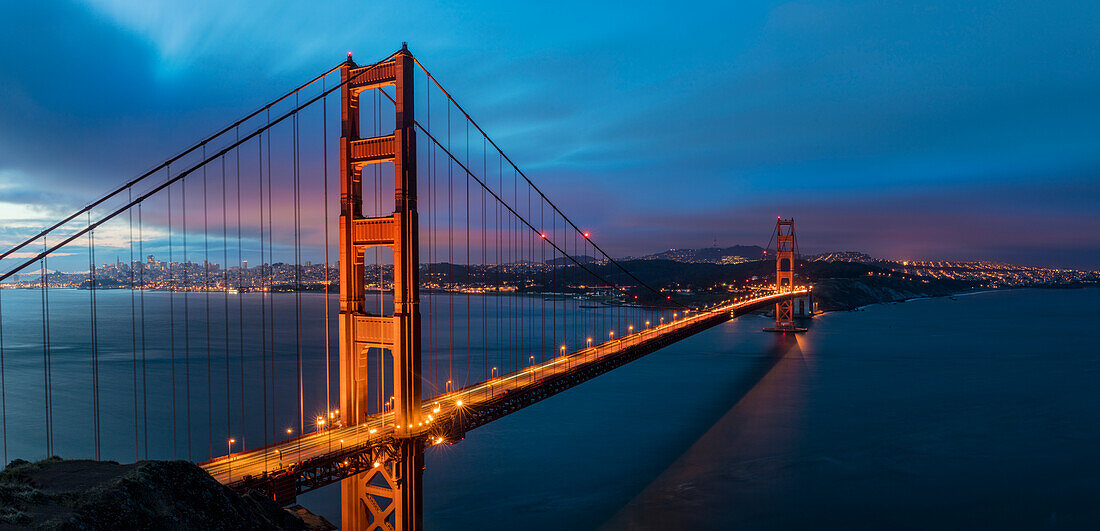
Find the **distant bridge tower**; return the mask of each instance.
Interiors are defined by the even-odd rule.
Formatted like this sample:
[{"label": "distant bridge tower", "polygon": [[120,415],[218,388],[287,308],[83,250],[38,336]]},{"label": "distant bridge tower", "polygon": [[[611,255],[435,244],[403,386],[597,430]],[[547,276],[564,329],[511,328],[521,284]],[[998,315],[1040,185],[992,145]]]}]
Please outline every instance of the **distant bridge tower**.
[{"label": "distant bridge tower", "polygon": [[[776,229],[777,250],[776,255],[776,288],[779,293],[786,293],[794,290],[794,272],[796,248],[794,219],[786,219],[778,218]],[[766,331],[781,332],[801,332],[807,329],[795,326],[794,317],[794,300],[789,298],[777,302],[775,308],[775,316],[776,320],[774,328],[767,328]]]},{"label": "distant bridge tower", "polygon": [[[379,65],[358,67],[350,58],[341,68],[342,135],[340,142],[341,201],[340,230],[340,300],[339,331],[340,357],[340,409],[345,425],[352,426],[364,421],[368,413],[368,349],[379,349],[392,355],[392,381],[394,421],[397,428],[394,445],[380,452],[373,469],[342,481],[342,528],[349,530],[413,530],[421,528],[421,485],[424,443],[421,425],[421,365],[416,151],[414,130],[413,57],[405,46],[390,60]],[[368,314],[365,307],[364,249],[377,246],[390,247],[393,252],[393,314],[389,316]],[[395,87],[396,126],[393,134],[370,138],[359,138],[359,95],[364,91],[391,85]],[[362,172],[364,165],[393,162],[395,210],[388,216],[369,218],[362,216]]]}]

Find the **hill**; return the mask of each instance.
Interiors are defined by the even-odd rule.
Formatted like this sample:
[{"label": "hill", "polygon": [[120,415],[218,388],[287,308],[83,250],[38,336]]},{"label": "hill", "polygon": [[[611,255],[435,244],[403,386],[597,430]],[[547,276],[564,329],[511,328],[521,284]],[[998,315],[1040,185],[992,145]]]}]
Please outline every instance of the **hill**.
[{"label": "hill", "polygon": [[758,260],[764,257],[764,249],[758,246],[748,246],[736,245],[729,247],[712,247],[697,249],[674,249],[641,257],[638,259],[647,260],[668,260],[680,262],[695,263],[736,263],[746,261]]}]

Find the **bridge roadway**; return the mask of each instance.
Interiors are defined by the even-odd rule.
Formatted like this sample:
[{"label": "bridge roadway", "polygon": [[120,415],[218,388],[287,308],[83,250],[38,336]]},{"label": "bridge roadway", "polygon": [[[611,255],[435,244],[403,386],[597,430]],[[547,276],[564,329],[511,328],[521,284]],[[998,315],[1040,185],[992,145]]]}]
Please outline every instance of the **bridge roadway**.
[{"label": "bridge roadway", "polygon": [[[802,289],[791,292],[772,294],[692,312],[673,321],[646,328],[507,374],[424,401],[424,426],[393,426],[393,412],[376,414],[356,426],[324,429],[262,447],[215,458],[200,465],[218,481],[238,490],[263,489],[288,502],[296,495],[359,473],[366,467],[377,466],[385,457],[385,448],[398,436],[411,431],[424,438],[426,445],[452,442],[463,437],[466,431],[517,410],[660,348],[740,315],[782,299],[804,296],[809,290]],[[280,482],[291,491],[281,496],[277,493]]]}]

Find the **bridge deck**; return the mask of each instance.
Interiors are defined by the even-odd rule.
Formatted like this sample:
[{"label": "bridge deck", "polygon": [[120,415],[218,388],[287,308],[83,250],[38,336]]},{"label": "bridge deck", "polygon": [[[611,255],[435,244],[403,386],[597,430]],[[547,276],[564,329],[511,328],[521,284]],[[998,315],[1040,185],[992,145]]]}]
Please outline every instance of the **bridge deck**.
[{"label": "bridge deck", "polygon": [[740,301],[691,314],[677,320],[651,327],[587,348],[562,355],[542,363],[424,401],[423,417],[428,422],[423,426],[394,427],[392,413],[376,414],[357,426],[332,428],[289,439],[260,448],[220,457],[201,464],[218,482],[240,489],[259,488],[275,492],[280,482],[293,491],[286,494],[290,497],[356,474],[366,467],[376,466],[392,439],[411,432],[426,439],[429,445],[460,439],[469,430],[543,399],[644,355],[744,313],[781,299],[806,295],[806,289]]}]

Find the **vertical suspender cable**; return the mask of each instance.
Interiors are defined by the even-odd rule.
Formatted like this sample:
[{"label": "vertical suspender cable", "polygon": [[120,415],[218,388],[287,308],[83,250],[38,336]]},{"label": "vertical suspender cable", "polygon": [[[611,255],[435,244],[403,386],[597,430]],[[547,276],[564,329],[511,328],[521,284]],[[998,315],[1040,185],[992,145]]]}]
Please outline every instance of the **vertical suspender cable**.
[{"label": "vertical suspender cable", "polygon": [[[481,338],[483,358],[482,360],[483,376],[483,380],[488,379],[488,350],[489,344],[488,340],[487,323],[488,300],[483,296],[481,301],[482,311],[482,334]],[[486,256],[487,248],[486,223],[487,214],[485,209],[486,201],[485,191],[483,187],[480,191],[481,202],[479,212],[481,220],[480,246],[482,251],[481,264],[483,271],[487,266],[487,260]],[[487,175],[487,160],[485,147],[483,141],[483,173]],[[479,282],[484,286],[487,284],[487,277],[485,272]]]},{"label": "vertical suspender cable", "polygon": [[[206,388],[207,392],[208,434],[208,458],[213,457],[213,415],[212,392],[212,360],[210,306],[210,295],[211,287],[210,283],[209,252],[208,189],[207,167],[204,163],[202,180],[203,200],[204,251],[203,272],[203,283],[205,315],[206,350],[207,380]],[[203,150],[203,160],[207,159],[204,145]]]},{"label": "vertical suspender cable", "polygon": [[[427,195],[429,207],[426,212],[427,222],[427,245],[428,280],[431,284],[433,278],[437,278],[434,266],[434,242],[433,217],[435,189],[435,170],[433,166],[436,152],[436,146],[429,144],[427,148],[427,168],[428,180]],[[428,368],[427,369],[430,392],[432,396],[439,395],[438,383],[436,379],[436,373],[434,321],[434,297],[430,296],[425,299],[428,314],[427,337],[428,342],[427,355]],[[431,128],[431,97],[429,87],[425,85],[426,103],[425,108],[426,122]]]},{"label": "vertical suspender cable", "polygon": [[[239,372],[240,415],[241,429],[239,436],[241,448],[245,448],[245,399],[244,376],[244,324],[243,297],[238,295],[238,340],[239,348],[238,352]],[[238,265],[236,280],[238,294],[243,291],[244,267],[242,248],[241,187],[240,178],[240,146],[234,149],[234,155],[236,167],[235,175],[236,193],[237,243]],[[236,130],[236,140],[240,142],[239,126]]]},{"label": "vertical suspender cable", "polygon": [[[142,415],[143,447],[145,459],[148,459],[148,439],[147,376],[147,366],[145,322],[145,276],[146,262],[140,261],[141,265],[139,281],[141,285],[139,296],[142,332],[141,337],[142,379]],[[139,202],[138,206],[139,254],[139,260],[144,253],[143,246],[143,224],[142,207]]]},{"label": "vertical suspender cable", "polygon": [[[95,298],[96,294],[94,239],[94,231],[89,231],[88,235],[89,249],[89,292],[90,312],[92,380],[93,437],[94,459],[100,459],[100,433],[98,377],[98,348],[96,302]],[[89,211],[88,216],[89,226],[91,222]]]},{"label": "vertical suspender cable", "polygon": [[[518,225],[517,214],[510,215],[509,224],[510,263],[515,264],[518,259],[518,235],[517,231]],[[518,301],[516,296],[510,296],[509,299],[510,310],[509,321],[510,332],[514,338],[518,338],[519,324],[519,320],[515,318]],[[512,341],[513,355],[513,366],[514,370],[518,370],[521,365],[520,359],[521,355],[521,341]],[[513,189],[513,204],[518,209],[518,187],[516,181],[514,172]],[[518,276],[516,280],[518,283]]]},{"label": "vertical suspender cable", "polygon": [[[52,416],[51,399],[50,340],[48,294],[49,283],[47,257],[43,256],[42,263],[42,313],[44,385],[45,436],[46,440],[46,457],[51,457],[53,452],[52,443]],[[43,236],[43,249],[47,248],[46,236]]]},{"label": "vertical suspender cable", "polygon": [[[270,301],[268,308],[268,339],[271,381],[271,414],[273,439],[278,440],[279,434],[276,425],[276,408],[277,397],[276,393],[275,350],[274,334],[275,324],[274,314],[275,304],[273,285],[273,242],[274,238],[273,227],[273,221],[274,215],[272,199],[272,178],[271,133],[269,132],[267,138],[266,146],[267,154],[267,199],[268,215],[267,219],[268,229],[268,266],[265,272],[267,276],[267,285],[269,289]],[[267,111],[267,122],[270,127],[270,111]]]},{"label": "vertical suspender cable", "polygon": [[[466,242],[466,282],[467,289],[470,285],[470,218],[470,173],[466,171],[465,188],[466,204],[465,208],[466,226],[465,230]],[[469,289],[466,290],[466,317],[467,331],[465,345],[466,346],[465,355],[467,363],[464,384],[465,386],[470,384],[471,372],[472,354],[470,350],[471,338],[471,324],[470,314],[471,306],[470,299],[471,295]],[[467,123],[466,153],[467,167],[469,167],[469,128]]]},{"label": "vertical suspender cable", "polygon": [[187,448],[188,460],[192,460],[192,425],[191,418],[192,408],[190,370],[190,337],[189,314],[189,303],[191,287],[189,271],[191,264],[188,256],[187,237],[186,178],[181,183],[181,208],[183,257],[182,264],[183,268],[184,336],[184,363],[186,418]]},{"label": "vertical suspender cable", "polygon": [[[261,343],[261,368],[262,378],[261,383],[263,400],[261,413],[263,428],[264,444],[265,448],[270,442],[267,422],[269,413],[267,399],[268,399],[267,331],[268,323],[266,309],[268,295],[267,291],[268,287],[266,280],[267,263],[264,258],[264,208],[263,199],[264,195],[263,166],[263,138],[262,134],[257,140],[258,166],[258,184],[259,240],[260,258],[259,262],[261,269],[260,274],[261,290],[260,303],[261,307],[260,311],[261,325],[260,335]],[[264,455],[265,465],[265,472],[267,472],[267,451]]]},{"label": "vertical suspender cable", "polygon": [[[327,123],[327,97],[323,97],[322,102],[322,157],[323,179],[322,210],[323,217],[324,285],[324,314],[325,324],[324,328],[325,340],[325,381],[326,413],[332,410],[330,364],[331,351],[330,340],[329,266],[329,221],[328,188]],[[324,92],[325,81],[322,77],[322,92]],[[328,448],[331,452],[331,437]]]},{"label": "vertical suspender cable", "polygon": [[[455,343],[454,322],[454,296],[453,286],[454,280],[453,267],[454,261],[453,246],[453,165],[449,160],[448,165],[448,182],[447,186],[448,200],[448,267],[447,282],[452,285],[448,288],[448,348],[449,354],[448,381],[450,385],[447,391],[454,391],[454,352]],[[447,120],[448,142],[447,151],[451,152],[451,132],[450,107],[448,106]]]},{"label": "vertical suspender cable", "polygon": [[177,411],[175,367],[175,352],[174,297],[176,289],[174,281],[174,253],[172,233],[172,203],[171,194],[172,186],[167,187],[167,201],[169,254],[168,267],[169,278],[168,283],[169,294],[170,340],[170,350],[172,413],[172,454],[174,460],[177,456]]},{"label": "vertical suspender cable", "polygon": [[[534,321],[533,317],[534,305],[534,301],[527,295],[525,295],[525,301],[527,301],[528,313],[526,320],[528,321],[528,355],[533,356],[534,334]],[[533,276],[532,264],[533,260],[533,242],[530,234],[528,234],[527,243],[527,253],[525,257],[526,266],[525,273],[527,280],[525,284],[525,289],[532,284]],[[528,188],[528,216],[533,218],[530,188]]]},{"label": "vertical suspender cable", "polygon": [[[133,208],[128,209],[129,227],[129,265],[128,269],[129,275],[132,343],[131,353],[132,357],[132,378],[133,388],[135,455],[135,462],[140,458],[139,433],[139,413],[137,393],[138,380],[137,373],[137,342],[136,305],[134,289],[134,271],[136,264],[134,259],[133,230]],[[128,199],[132,202],[132,189],[128,189]]]},{"label": "vertical suspender cable", "polygon": [[[297,111],[293,117],[293,162],[294,232],[295,254],[294,271],[295,293],[295,318],[296,330],[295,335],[297,368],[298,402],[300,421],[299,437],[304,434],[304,411],[303,380],[301,334],[302,330],[301,323],[302,316],[301,309],[301,264],[300,241],[301,236],[300,227],[300,184],[299,117]],[[296,94],[296,108],[298,99]],[[299,446],[299,460],[300,458],[300,444]]]},{"label": "vertical suspender cable", "polygon": [[220,158],[221,165],[222,197],[222,218],[223,236],[222,240],[223,254],[222,279],[223,304],[224,342],[224,357],[226,384],[225,389],[226,423],[226,436],[228,437],[232,430],[231,425],[231,388],[230,377],[231,373],[230,358],[230,344],[229,305],[228,297],[229,285],[228,235],[227,230],[228,221],[227,212],[227,179],[225,165],[225,158],[224,153]]},{"label": "vertical suspender cable", "polygon": [[[504,368],[504,345],[503,341],[501,293],[500,288],[502,279],[501,272],[502,267],[501,238],[501,232],[502,228],[500,202],[495,203],[496,215],[496,226],[494,230],[496,237],[496,275],[497,297],[495,297],[497,304],[496,320],[497,328],[497,353],[498,361],[497,366],[501,372]],[[502,192],[503,186],[503,170],[501,165],[499,176],[499,188]]]}]

